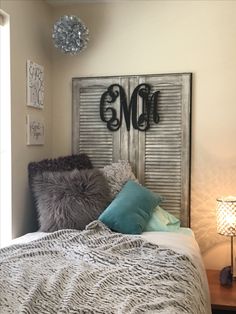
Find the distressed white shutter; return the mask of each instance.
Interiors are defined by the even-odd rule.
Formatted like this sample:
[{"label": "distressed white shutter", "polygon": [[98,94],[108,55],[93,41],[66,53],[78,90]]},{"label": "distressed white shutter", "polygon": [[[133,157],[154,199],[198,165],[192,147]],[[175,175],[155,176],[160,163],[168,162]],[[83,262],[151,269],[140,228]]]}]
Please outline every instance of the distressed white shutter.
[{"label": "distressed white shutter", "polygon": [[145,160],[144,183],[147,187],[156,192],[161,194],[164,198],[162,206],[181,219],[183,225],[188,225],[189,190],[190,144],[190,88],[191,78],[189,74],[171,75],[152,77],[146,77],[145,82],[151,85],[153,91],[159,90],[158,109],[161,121],[157,124],[151,123],[151,132],[145,132]]},{"label": "distressed white shutter", "polygon": [[[105,123],[101,121],[99,109],[100,109],[100,100],[101,96],[111,84],[117,83],[121,85],[126,84],[122,78],[83,78],[79,79],[73,79],[73,144],[73,153],[87,153],[91,159],[94,167],[101,168],[111,163],[115,160],[122,159],[128,159],[128,156],[121,153],[122,141],[124,146],[124,139],[120,135],[120,131],[114,132],[109,131]],[[115,106],[119,112],[119,98]]]},{"label": "distressed white shutter", "polygon": [[[161,206],[180,218],[183,226],[189,226],[189,194],[190,146],[190,121],[191,83],[191,74],[181,74],[155,75],[90,78],[73,78],[73,153],[84,152],[88,154],[94,166],[100,168],[120,159],[129,160],[136,175],[140,182],[155,192],[160,194],[165,198]],[[140,83],[150,83],[152,93],[159,90],[158,109],[160,121],[157,125],[152,120],[150,129],[144,132],[133,129],[132,124],[128,133],[124,119],[122,126],[118,131],[112,132],[108,130],[105,123],[101,121],[99,110],[101,96],[111,84],[120,84],[126,92],[128,104],[134,89]],[[119,112],[119,98],[116,103],[111,105]]]}]

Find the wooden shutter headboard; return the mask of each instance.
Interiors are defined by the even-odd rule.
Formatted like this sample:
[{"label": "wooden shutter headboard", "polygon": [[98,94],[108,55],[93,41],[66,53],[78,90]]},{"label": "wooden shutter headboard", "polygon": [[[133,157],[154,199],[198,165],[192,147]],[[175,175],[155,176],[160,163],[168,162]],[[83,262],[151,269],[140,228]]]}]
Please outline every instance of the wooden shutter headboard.
[{"label": "wooden shutter headboard", "polygon": [[[147,187],[160,194],[164,197],[162,207],[181,219],[181,226],[190,226],[190,145],[191,107],[191,73],[167,74],[128,76],[77,78],[73,78],[72,84],[73,112],[73,122],[72,141],[73,153],[87,153],[91,159],[94,167],[101,168],[120,159],[129,160],[139,181]],[[120,84],[124,89],[129,103],[131,95],[136,86],[142,83],[150,84],[152,93],[159,90],[158,103],[158,112],[160,120],[157,125],[151,120],[150,129],[144,132],[139,131],[131,126],[130,131],[127,131],[124,121],[120,129],[114,132],[108,130],[106,124],[101,121],[99,109],[101,96],[111,84]],[[119,99],[113,106],[119,110]]]}]

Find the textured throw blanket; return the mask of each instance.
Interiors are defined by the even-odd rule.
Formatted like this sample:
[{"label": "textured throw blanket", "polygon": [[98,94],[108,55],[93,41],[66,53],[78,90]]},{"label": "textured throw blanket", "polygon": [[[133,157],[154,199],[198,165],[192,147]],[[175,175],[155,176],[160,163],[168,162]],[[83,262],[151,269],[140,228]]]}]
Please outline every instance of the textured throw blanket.
[{"label": "textured throw blanket", "polygon": [[82,232],[74,230],[63,230],[55,232],[39,240],[27,244],[15,245],[0,250],[0,314],[13,313],[41,314],[62,313],[93,313],[110,314],[115,313],[119,314],[138,313],[161,313],[166,314],[171,313],[206,314],[206,297],[203,292],[201,279],[194,265],[188,257],[167,249],[162,248],[142,240],[140,236],[132,236],[113,233],[100,222],[94,221]]}]

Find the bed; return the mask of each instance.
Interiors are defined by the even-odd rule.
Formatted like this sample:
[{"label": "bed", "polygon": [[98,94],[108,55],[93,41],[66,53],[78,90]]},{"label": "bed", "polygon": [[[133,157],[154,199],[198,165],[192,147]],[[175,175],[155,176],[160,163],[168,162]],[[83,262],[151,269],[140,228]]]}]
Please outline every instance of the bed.
[{"label": "bed", "polygon": [[[68,157],[31,163],[29,167],[29,180],[38,214],[40,231],[26,235],[12,241],[11,245],[0,250],[0,313],[154,313],[180,313],[207,314],[211,313],[207,280],[200,252],[192,231],[189,227],[190,219],[189,195],[190,137],[190,108],[191,74],[173,74],[136,77],[80,78],[73,79],[73,155]],[[159,90],[158,112],[161,123],[152,122],[148,131],[130,129],[128,133],[125,124],[116,132],[107,129],[107,124],[101,124],[99,117],[99,106],[101,97],[111,84],[123,85],[130,92],[135,85],[146,82],[149,86],[152,95]],[[143,93],[136,98],[141,103]],[[113,106],[120,105],[117,98]],[[76,211],[80,208],[79,220]],[[104,107],[111,106],[111,100]],[[86,200],[80,195],[86,193]]]},{"label": "bed", "polygon": [[[63,230],[51,234],[39,233],[29,234],[14,241],[11,247],[2,249],[1,258],[8,257],[14,250],[14,255],[6,262],[5,271],[10,280],[1,287],[1,301],[0,305],[1,313],[14,313],[11,308],[15,308],[15,313],[200,313],[211,313],[209,299],[207,281],[199,250],[194,237],[191,233],[157,232],[146,232],[139,236],[127,236],[123,239],[117,234],[109,234],[109,231],[99,230],[99,237],[96,238],[99,245],[89,243],[89,248],[84,245],[85,238],[79,239],[78,231]],[[95,225],[91,225],[86,235],[86,242],[89,233],[93,232]],[[13,279],[17,286],[12,284]],[[95,237],[91,235],[94,243]],[[99,229],[104,227],[95,226]],[[98,248],[102,250],[101,255]],[[6,293],[9,288],[10,292]]]}]

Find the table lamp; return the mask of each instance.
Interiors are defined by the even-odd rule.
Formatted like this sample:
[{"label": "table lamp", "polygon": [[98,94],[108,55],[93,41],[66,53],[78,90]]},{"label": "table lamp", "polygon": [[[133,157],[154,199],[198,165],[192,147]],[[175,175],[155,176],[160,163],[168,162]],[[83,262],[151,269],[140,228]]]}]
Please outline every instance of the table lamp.
[{"label": "table lamp", "polygon": [[229,236],[231,237],[231,266],[230,268],[232,279],[236,279],[236,277],[234,263],[233,244],[234,236],[236,236],[236,196],[229,196],[225,197],[222,197],[217,199],[217,207],[216,211],[217,217],[217,232],[222,235]]}]

